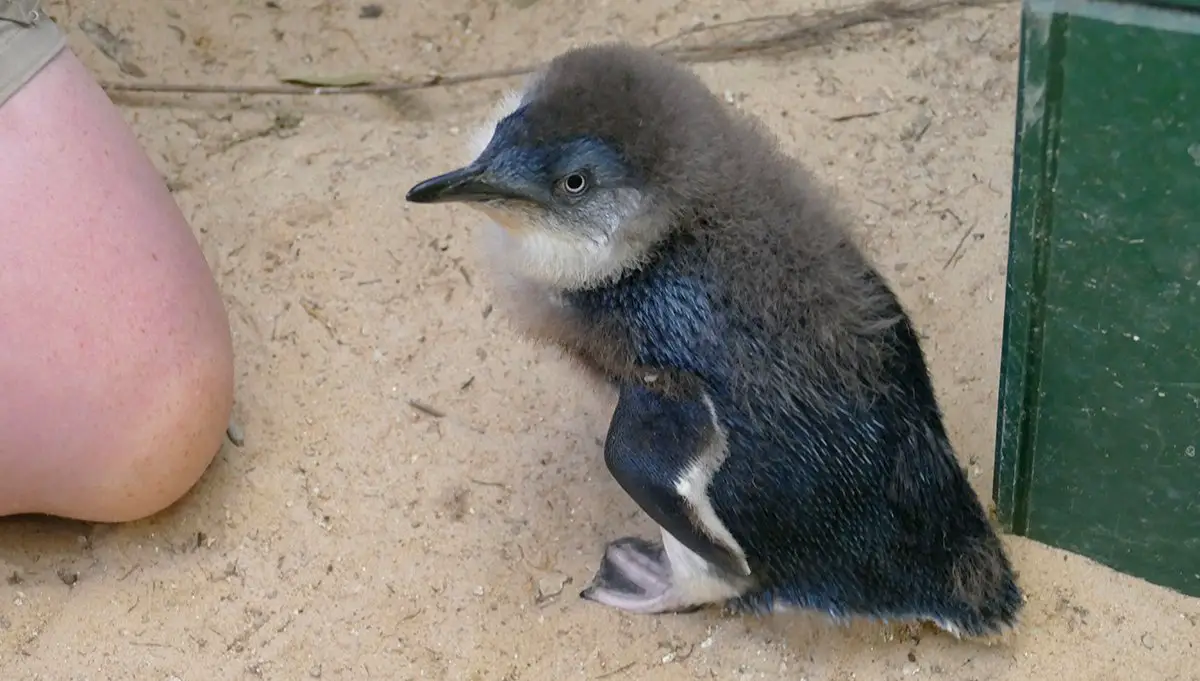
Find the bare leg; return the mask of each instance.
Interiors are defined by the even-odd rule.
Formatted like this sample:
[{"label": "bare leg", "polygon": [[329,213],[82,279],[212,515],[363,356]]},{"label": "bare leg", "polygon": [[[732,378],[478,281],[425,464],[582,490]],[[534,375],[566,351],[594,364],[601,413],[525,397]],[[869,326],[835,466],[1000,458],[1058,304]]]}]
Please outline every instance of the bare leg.
[{"label": "bare leg", "polygon": [[683,613],[695,611],[703,607],[722,603],[738,596],[743,590],[739,585],[719,574],[717,570],[668,534],[662,532],[663,544],[656,544],[639,538],[627,537],[612,542],[607,546],[599,568],[591,584],[580,593],[582,598],[632,613],[643,614]]},{"label": "bare leg", "polygon": [[116,522],[146,517],[170,505],[194,485],[220,448],[233,401],[233,357],[228,322],[215,283],[194,237],[161,178],[119,113],[74,54],[65,49],[0,107],[0,329],[0,514],[42,513],[86,520]]}]

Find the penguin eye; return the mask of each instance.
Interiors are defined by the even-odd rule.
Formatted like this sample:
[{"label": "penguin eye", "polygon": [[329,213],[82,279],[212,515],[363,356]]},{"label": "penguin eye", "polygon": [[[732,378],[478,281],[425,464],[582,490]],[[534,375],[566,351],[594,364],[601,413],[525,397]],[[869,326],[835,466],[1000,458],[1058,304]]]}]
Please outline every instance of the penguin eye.
[{"label": "penguin eye", "polygon": [[561,179],[559,185],[563,191],[570,195],[575,196],[581,195],[588,187],[588,180],[586,176],[583,172],[572,172]]}]

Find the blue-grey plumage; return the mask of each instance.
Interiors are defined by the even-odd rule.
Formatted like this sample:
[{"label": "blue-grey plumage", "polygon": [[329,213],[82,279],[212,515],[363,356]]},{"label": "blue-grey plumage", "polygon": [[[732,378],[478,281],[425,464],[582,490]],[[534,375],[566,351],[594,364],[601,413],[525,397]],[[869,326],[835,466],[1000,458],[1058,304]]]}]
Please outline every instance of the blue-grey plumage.
[{"label": "blue-grey plumage", "polygon": [[662,529],[662,544],[627,538],[611,542],[584,597],[632,612],[680,612],[715,602],[760,612],[795,606],[836,616],[931,621],[958,635],[993,635],[1013,626],[1024,601],[1004,549],[950,445],[916,333],[896,297],[852,240],[805,170],[784,155],[755,121],[722,104],[690,70],[647,50],[610,44],[570,51],[550,62],[502,114],[470,164],[412,187],[407,198],[413,202],[464,201],[493,218],[486,230],[491,258],[511,316],[528,335],[558,345],[618,388],[619,396],[605,447],[605,460],[616,481]]}]

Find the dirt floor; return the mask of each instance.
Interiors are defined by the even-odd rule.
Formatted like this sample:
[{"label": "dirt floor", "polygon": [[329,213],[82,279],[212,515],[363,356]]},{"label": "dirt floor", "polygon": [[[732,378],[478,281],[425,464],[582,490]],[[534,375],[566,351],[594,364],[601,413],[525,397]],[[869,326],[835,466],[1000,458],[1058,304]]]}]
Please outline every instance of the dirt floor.
[{"label": "dirt floor", "polygon": [[[626,616],[578,599],[607,539],[651,528],[604,470],[600,443],[614,401],[554,353],[520,342],[493,308],[472,240],[476,218],[463,209],[408,206],[401,197],[413,182],[462,160],[466,136],[513,80],[492,81],[395,97],[115,96],[187,214],[225,293],[238,351],[238,420],[245,446],[227,446],[190,497],[155,519],[122,527],[22,518],[0,522],[0,679],[437,679],[545,681],[563,679],[1054,680],[1200,680],[1200,603],[1072,556],[1015,538],[1009,543],[1030,601],[1021,632],[1008,644],[986,647],[929,634],[917,639],[874,625],[834,626],[818,617],[735,618],[713,613],[658,618]],[[728,100],[765,118],[788,150],[815,169],[859,223],[863,239],[921,326],[955,443],[981,494],[990,489],[1008,222],[1018,47],[1018,4],[936,11],[902,25],[870,25],[807,37],[810,48],[696,67]],[[283,76],[456,73],[533,63],[572,45],[614,37],[649,43],[696,25],[817,8],[806,2],[471,0],[380,3],[380,17],[356,3],[309,0],[77,0],[48,3],[80,55],[104,80],[271,84]],[[125,74],[78,27],[84,18],[104,24],[127,41],[116,57],[142,79]]]}]

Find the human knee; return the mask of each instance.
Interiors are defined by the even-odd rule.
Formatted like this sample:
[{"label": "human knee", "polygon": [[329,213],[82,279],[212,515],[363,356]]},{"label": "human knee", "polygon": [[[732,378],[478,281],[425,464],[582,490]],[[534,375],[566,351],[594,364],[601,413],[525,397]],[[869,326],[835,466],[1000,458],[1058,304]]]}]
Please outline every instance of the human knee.
[{"label": "human knee", "polygon": [[[150,516],[175,502],[194,486],[219,449],[233,401],[233,357],[227,315],[211,273],[185,219],[123,119],[69,50],[51,51],[42,43],[45,68],[35,69],[0,107],[0,192],[11,198],[0,225],[6,248],[0,251],[0,361],[0,402],[0,514],[43,513],[91,521],[118,522]],[[11,62],[0,52],[0,80]]]},{"label": "human knee", "polygon": [[109,421],[111,442],[123,444],[111,450],[110,458],[94,485],[94,497],[87,508],[68,515],[103,522],[126,522],[154,515],[178,501],[195,486],[220,449],[232,409],[234,390],[233,357],[223,319],[213,319],[202,333],[177,345],[180,354],[162,364],[158,378],[141,382],[137,389],[143,399],[124,404],[123,412],[114,414]]},{"label": "human knee", "polygon": [[[122,346],[120,352],[91,363],[74,356],[38,371],[0,367],[0,378],[20,394],[5,401],[5,413],[0,414],[0,516],[18,513],[38,513],[95,522],[125,522],[152,516],[182,498],[199,480],[220,449],[232,407],[234,386],[232,353],[224,319],[214,316],[188,334],[170,333],[166,327],[146,328],[138,344]],[[48,344],[63,342],[59,336],[45,338]]]}]

